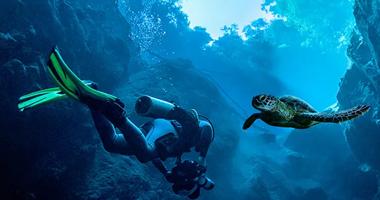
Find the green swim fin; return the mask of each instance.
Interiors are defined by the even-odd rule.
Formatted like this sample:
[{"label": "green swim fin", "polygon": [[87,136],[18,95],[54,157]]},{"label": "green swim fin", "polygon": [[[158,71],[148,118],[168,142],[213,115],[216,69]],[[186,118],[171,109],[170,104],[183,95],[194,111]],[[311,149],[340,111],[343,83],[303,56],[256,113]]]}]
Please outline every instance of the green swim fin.
[{"label": "green swim fin", "polygon": [[22,111],[42,105],[61,100],[68,98],[68,96],[64,93],[63,93],[59,87],[54,87],[56,88],[51,88],[38,91],[27,94],[19,98],[18,107],[19,110]]},{"label": "green swim fin", "polygon": [[57,48],[54,48],[49,56],[48,66],[48,70],[53,78],[56,82],[61,90],[70,97],[71,97],[81,102],[81,97],[85,96],[89,97],[103,101],[113,101],[117,99],[117,97],[94,89],[88,86],[79,79],[71,70],[66,64],[62,58]]},{"label": "green swim fin", "polygon": [[[67,99],[70,97],[64,93],[59,87],[53,87],[55,88],[50,88],[37,91],[24,95],[23,96],[19,98],[18,104],[18,108],[21,112],[25,110],[29,109],[42,105],[61,100]],[[86,86],[91,84],[92,82],[87,81],[83,81]]]}]

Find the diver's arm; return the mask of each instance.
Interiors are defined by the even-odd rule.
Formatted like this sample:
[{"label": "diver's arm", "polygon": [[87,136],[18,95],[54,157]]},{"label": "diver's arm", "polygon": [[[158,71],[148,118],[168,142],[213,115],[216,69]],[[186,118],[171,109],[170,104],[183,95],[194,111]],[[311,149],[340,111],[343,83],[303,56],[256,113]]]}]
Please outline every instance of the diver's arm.
[{"label": "diver's arm", "polygon": [[161,160],[157,158],[157,159],[152,160],[153,165],[166,177],[169,172],[169,171]]},{"label": "diver's arm", "polygon": [[198,159],[198,163],[203,166],[206,167],[207,163],[206,162],[206,158],[201,156],[199,156]]},{"label": "diver's arm", "polygon": [[199,153],[198,161],[200,165],[206,167],[206,158],[208,151],[209,148],[214,138],[214,134],[213,129],[210,123],[205,121],[200,121],[199,125],[200,129],[200,133],[201,135],[198,143],[196,147],[196,149]]},{"label": "diver's arm", "polygon": [[[123,154],[128,155],[135,155],[138,160],[143,163],[150,161],[157,156],[157,152],[148,145],[145,137],[141,129],[137,126],[129,119],[126,116],[126,112],[124,108],[124,104],[120,100],[119,98],[114,101],[92,101],[91,104],[88,104],[91,111],[92,111],[95,124],[102,139],[104,147],[110,152]],[[114,128],[120,129],[121,134],[117,133]]]},{"label": "diver's arm", "polygon": [[209,145],[206,147],[202,147],[200,150],[198,158],[198,163],[203,166],[206,167],[207,163],[206,162],[206,157],[209,146]]}]

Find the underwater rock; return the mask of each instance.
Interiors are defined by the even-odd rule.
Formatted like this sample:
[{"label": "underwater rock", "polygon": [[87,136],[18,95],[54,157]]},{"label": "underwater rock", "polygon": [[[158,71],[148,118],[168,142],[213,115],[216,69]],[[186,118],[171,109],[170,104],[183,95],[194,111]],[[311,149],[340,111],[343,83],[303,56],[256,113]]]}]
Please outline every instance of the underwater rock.
[{"label": "underwater rock", "polygon": [[37,81],[39,71],[37,66],[27,66],[23,64],[19,59],[13,59],[8,62],[0,66],[0,88],[2,88],[2,93],[5,92],[9,95],[12,96],[18,95],[21,91],[33,88],[33,84]]},{"label": "underwater rock", "polygon": [[276,143],[277,139],[276,135],[272,133],[265,132],[258,135],[259,140],[263,142],[265,144],[271,144]]},{"label": "underwater rock", "polygon": [[[94,151],[101,148],[100,141],[85,108],[71,101],[61,102],[22,113],[17,112],[17,100],[21,95],[35,90],[52,86],[52,82],[46,70],[45,65],[48,53],[54,45],[58,45],[68,63],[81,77],[95,80],[107,88],[114,88],[120,81],[128,78],[130,64],[136,64],[137,69],[140,61],[138,49],[128,36],[129,32],[128,24],[118,11],[114,1],[93,1],[31,0],[16,1],[9,0],[0,2],[0,104],[1,108],[0,117],[1,140],[0,152],[3,156],[0,162],[0,174],[2,178],[0,190],[1,199],[77,199],[81,192],[87,191],[83,188],[92,177],[88,177],[92,169],[94,160],[100,154],[107,154],[103,151]],[[142,171],[133,164],[129,169],[124,171],[123,176],[127,181],[129,177],[144,186],[141,190],[145,191],[146,187],[140,177],[133,177],[129,170]],[[135,188],[126,188],[125,192],[131,192]],[[106,182],[106,177],[100,181]],[[100,193],[102,188],[96,188]]]},{"label": "underwater rock", "polygon": [[290,200],[294,199],[298,196],[295,192],[295,186],[287,176],[281,163],[278,163],[270,158],[263,156],[256,156],[251,158],[252,168],[252,173],[254,176],[250,179],[250,183],[248,192],[246,200],[252,198],[257,200],[261,198],[266,199],[275,199]]},{"label": "underwater rock", "polygon": [[[97,80],[97,82],[108,87],[113,87],[128,76],[130,66],[137,68],[140,66],[139,55],[139,50],[129,37],[130,32],[129,25],[117,9],[117,4],[113,1],[66,1],[60,0],[56,1],[44,0],[23,0],[4,3],[2,16],[0,26],[0,45],[0,52],[6,52],[0,59],[0,63],[16,58],[20,60],[27,65],[37,65],[42,69],[47,56],[52,47],[56,45],[61,49],[63,55],[73,70],[80,71],[80,76],[88,79]],[[94,74],[94,70],[103,72]],[[111,82],[108,77],[113,77]],[[47,81],[43,80],[40,83]]]},{"label": "underwater rock", "polygon": [[303,196],[298,199],[300,200],[325,200],[329,199],[328,196],[325,191],[321,188],[314,188],[307,190]]},{"label": "underwater rock", "polygon": [[335,124],[322,124],[303,130],[293,130],[290,134],[285,142],[285,146],[293,151],[297,152],[309,157],[318,158],[328,157],[332,160],[346,157],[350,155],[350,151],[347,146],[344,135],[342,133],[343,128],[339,125]]},{"label": "underwater rock", "polygon": [[[284,167],[286,175],[291,179],[297,182],[302,183],[308,179],[313,181],[312,187],[304,191],[304,194],[299,197],[301,199],[350,199],[359,197],[363,199],[369,199],[373,198],[377,191],[376,187],[377,183],[376,178],[376,174],[372,172],[362,172],[359,167],[360,163],[357,162],[347,144],[343,133],[344,127],[334,124],[321,124],[309,129],[292,131],[286,141],[285,146],[295,153],[289,155],[287,163]],[[368,193],[365,192],[363,185],[366,185]],[[313,189],[314,185],[319,187]]]},{"label": "underwater rock", "polygon": [[380,116],[379,109],[380,95],[379,97],[380,85],[380,27],[377,25],[380,18],[379,4],[377,0],[355,0],[354,13],[356,21],[356,26],[352,34],[351,41],[347,53],[352,63],[350,69],[348,69],[341,83],[339,92],[337,97],[341,108],[343,109],[360,104],[367,104],[371,105],[371,111],[362,117],[349,123],[345,130],[347,141],[354,155],[361,163],[366,164],[377,170],[380,170],[380,161],[377,156],[380,152],[380,127],[379,122]]},{"label": "underwater rock", "polygon": [[351,186],[356,186],[351,190],[354,197],[365,199],[378,199],[378,188],[377,173],[380,169],[380,161],[378,156],[380,152],[380,126],[379,122],[380,116],[379,109],[380,95],[379,97],[380,83],[380,28],[377,23],[380,19],[380,6],[377,0],[355,0],[354,13],[356,21],[356,26],[353,31],[348,49],[347,54],[351,61],[351,66],[347,71],[342,80],[340,85],[340,89],[337,96],[340,107],[343,109],[360,104],[367,104],[371,106],[371,110],[365,115],[353,121],[346,123],[345,130],[346,139],[353,154],[360,163],[358,167],[362,172],[353,171],[351,173],[355,178],[345,181]]},{"label": "underwater rock", "polygon": [[260,179],[262,178],[257,178],[257,179],[250,181],[252,182],[252,186],[251,187],[252,191],[247,198],[247,199],[256,200],[271,200],[270,192],[268,190],[263,180]]},{"label": "underwater rock", "polygon": [[13,47],[17,44],[17,40],[9,33],[4,33],[0,32],[0,51],[3,53],[8,52],[6,51],[13,48],[11,47]]}]

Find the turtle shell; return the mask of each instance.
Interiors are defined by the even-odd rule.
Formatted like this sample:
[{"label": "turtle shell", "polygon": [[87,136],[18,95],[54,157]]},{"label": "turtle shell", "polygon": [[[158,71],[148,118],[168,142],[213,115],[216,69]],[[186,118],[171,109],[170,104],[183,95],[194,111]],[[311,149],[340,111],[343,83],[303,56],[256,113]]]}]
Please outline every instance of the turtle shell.
[{"label": "turtle shell", "polygon": [[316,113],[317,111],[309,104],[305,101],[296,97],[292,96],[284,96],[279,99],[279,100],[290,106],[298,113]]}]

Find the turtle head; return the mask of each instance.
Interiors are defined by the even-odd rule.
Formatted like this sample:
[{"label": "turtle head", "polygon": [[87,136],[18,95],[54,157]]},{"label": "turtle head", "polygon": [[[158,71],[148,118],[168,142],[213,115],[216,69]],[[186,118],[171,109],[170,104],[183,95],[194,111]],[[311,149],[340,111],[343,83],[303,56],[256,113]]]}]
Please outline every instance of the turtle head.
[{"label": "turtle head", "polygon": [[252,102],[252,106],[257,109],[261,111],[273,111],[274,107],[275,108],[278,101],[279,100],[275,97],[270,95],[266,95],[262,94],[263,95],[258,95],[253,98]]}]

